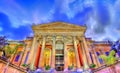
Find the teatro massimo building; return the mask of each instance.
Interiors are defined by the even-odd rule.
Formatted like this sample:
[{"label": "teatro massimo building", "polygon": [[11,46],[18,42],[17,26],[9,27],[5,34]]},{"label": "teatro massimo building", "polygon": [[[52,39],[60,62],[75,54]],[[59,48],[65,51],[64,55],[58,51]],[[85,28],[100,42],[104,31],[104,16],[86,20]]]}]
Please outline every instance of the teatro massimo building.
[{"label": "teatro massimo building", "polygon": [[[46,66],[50,66],[50,67],[55,69],[58,71],[62,71],[65,69],[70,68],[68,67],[73,67],[72,69],[74,70],[80,68],[88,68],[91,64],[95,64],[97,68],[103,65],[105,63],[101,63],[98,56],[101,54],[105,54],[109,53],[109,51],[110,47],[108,43],[104,41],[100,41],[98,42],[85,37],[85,33],[87,29],[86,26],[80,26],[72,24],[61,22],[51,22],[53,23],[35,25],[32,26],[32,29],[34,33],[34,37],[31,39],[25,39],[24,42],[26,43],[26,47],[25,47],[21,49],[24,53],[21,53],[19,59],[17,57],[17,55],[15,55],[12,57],[10,58],[12,59],[11,63],[23,68],[25,68],[20,65],[24,64],[28,64],[30,65],[30,69],[34,70],[35,69],[40,68],[45,69]],[[16,57],[18,60],[16,62]]]},{"label": "teatro massimo building", "polygon": [[[96,67],[99,67],[103,64],[100,64],[97,53],[104,53],[108,51],[109,51],[110,48],[108,44],[104,42],[99,42],[95,44],[93,48],[93,42],[94,44],[95,42],[88,38],[88,39],[86,38],[84,34],[85,34],[86,28],[85,26],[80,26],[67,23],[61,22],[55,22],[51,23],[38,25],[34,25],[33,24],[32,29],[34,32],[34,36],[32,45],[30,55],[31,53],[31,55],[29,60],[31,65],[31,69],[38,68],[43,68],[48,65],[51,67],[56,69],[57,70],[63,70],[71,66],[74,68],[72,69],[82,68],[86,68],[91,64],[96,64]],[[107,48],[106,49],[106,50],[103,49]],[[94,49],[95,48],[97,49]]]}]

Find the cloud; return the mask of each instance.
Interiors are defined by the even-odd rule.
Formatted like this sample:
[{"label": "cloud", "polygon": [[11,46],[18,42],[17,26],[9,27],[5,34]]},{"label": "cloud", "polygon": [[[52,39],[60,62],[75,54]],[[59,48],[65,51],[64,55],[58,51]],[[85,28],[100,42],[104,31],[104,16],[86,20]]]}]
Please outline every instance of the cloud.
[{"label": "cloud", "polygon": [[0,26],[2,27],[2,32],[0,32],[0,36],[1,35],[7,36],[8,38],[11,38],[9,37],[8,36],[9,34],[10,36],[13,32],[11,25],[12,24],[8,16],[9,15],[7,15],[4,13],[0,12],[0,24],[1,22]]},{"label": "cloud", "polygon": [[[115,40],[119,38],[120,36],[119,32],[120,28],[119,29],[120,19],[120,0],[50,0],[52,1],[44,0],[37,0],[33,1],[33,0],[28,1],[18,0],[12,0],[8,2],[7,0],[2,1],[0,1],[0,9],[1,13],[0,16],[2,16],[2,18],[0,18],[0,27],[2,27],[1,31],[4,31],[0,33],[0,34],[4,34],[10,35],[11,38],[20,39],[21,39],[28,35],[33,35],[31,27],[32,23],[40,24],[45,23],[47,23],[55,21],[61,21],[78,25],[85,26],[86,23],[87,28],[88,28],[85,34],[87,36],[85,37],[90,37],[95,40],[104,40],[108,39]],[[18,34],[19,32],[20,34],[20,35]],[[14,35],[15,34],[17,35]],[[24,36],[21,36],[22,35]]]},{"label": "cloud", "polygon": [[[27,15],[30,13],[30,12],[25,9],[25,8],[20,5],[14,0],[9,0],[11,1],[3,0],[5,1],[0,1],[0,10],[3,14],[4,13],[8,15],[11,22],[12,22],[11,26],[12,24],[12,27],[17,28],[20,26],[22,26],[26,24],[22,23],[24,18],[25,21],[26,20],[27,20],[31,21],[30,17],[31,19],[30,15]],[[28,13],[28,12],[29,12],[29,13]]]},{"label": "cloud", "polygon": [[86,2],[83,0],[65,0],[63,1],[59,0],[55,0],[56,5],[55,3],[56,8],[55,6],[55,8],[59,10],[59,14],[60,13],[67,15],[67,16],[69,19],[74,18],[74,15],[75,17],[77,13],[78,14],[80,12],[84,12],[85,9],[91,7],[93,3],[92,1],[88,1]]},{"label": "cloud", "polygon": [[120,20],[120,9],[118,9],[119,7],[118,6],[120,5],[120,1],[119,0],[115,0],[113,4],[111,4],[109,8],[110,8],[110,12],[111,18],[112,19],[110,24],[106,29],[106,35],[112,36],[110,37],[112,40],[116,40],[120,39],[120,33],[118,32],[120,28],[119,29],[120,22],[119,18]]},{"label": "cloud", "polygon": [[33,15],[33,21],[35,24],[40,23],[41,20],[40,19],[39,11],[35,11]]},{"label": "cloud", "polygon": [[[11,25],[12,25],[10,20],[8,16],[9,15],[7,15],[4,13],[0,12],[0,23],[2,24],[0,24],[3,30],[7,29],[5,30],[8,32],[10,32],[8,31],[12,29]],[[4,31],[3,32],[4,34]]]},{"label": "cloud", "polygon": [[95,8],[96,8],[95,11],[96,9],[95,13],[96,11],[95,18],[97,22],[96,26],[95,24],[94,32],[97,34],[101,34],[105,33],[105,30],[107,26],[111,25],[111,18],[110,11],[108,10],[110,10],[108,6],[110,5],[103,3],[99,4],[97,4]]},{"label": "cloud", "polygon": [[[0,35],[4,35],[7,36],[8,39],[21,40],[25,38],[27,36],[29,36],[32,31],[31,26],[21,26],[17,28],[12,27],[12,24],[8,16],[9,15],[3,14],[5,13],[0,13],[0,24],[2,32],[0,32]],[[25,25],[29,25],[31,24],[27,24]]]},{"label": "cloud", "polygon": [[[99,2],[100,1],[90,0],[71,0],[73,1],[66,0],[63,2],[59,0],[56,0],[56,6],[53,12],[53,20],[56,21],[62,21],[71,23],[79,25],[83,25],[86,24],[88,28],[85,34],[87,36],[85,37],[90,37],[94,39],[95,40],[104,40],[104,39],[109,37],[109,38],[113,38],[115,41],[114,37],[110,37],[108,35],[112,36],[110,35],[113,33],[109,34],[107,29],[111,26],[113,26],[112,22],[113,23],[114,23],[113,21],[114,13],[112,13],[113,9],[112,11],[111,3],[114,4],[115,4],[115,0],[114,3],[110,2],[105,2],[104,0]],[[99,38],[100,37],[102,38]]]},{"label": "cloud", "polygon": [[[17,40],[21,40],[28,36],[30,36],[32,31],[31,26],[20,26],[19,28],[13,29],[12,35],[9,35],[13,37],[10,38],[13,38]],[[13,35],[14,35],[15,36],[13,36]]]},{"label": "cloud", "polygon": [[3,29],[2,26],[1,28],[0,26],[0,33]]},{"label": "cloud", "polygon": [[[115,30],[119,27],[119,18],[117,18],[117,16],[115,12],[118,11],[115,7],[116,3],[116,1],[114,1],[114,3],[107,1],[109,2],[104,2],[106,3],[99,1],[101,2],[95,2],[94,6],[92,6],[93,10],[93,13],[91,13],[87,22],[86,21],[87,25],[88,29],[87,28],[86,37],[90,37],[94,40],[99,40],[99,41],[107,39],[110,39],[115,41],[116,39],[117,41],[120,36],[119,34],[114,31]],[[98,4],[97,3],[101,3],[99,4]],[[96,4],[98,5],[96,6]]]},{"label": "cloud", "polygon": [[39,24],[51,22],[53,18],[54,11],[53,10],[55,9],[50,9],[45,15],[43,14],[44,15],[40,14],[40,11],[38,10],[34,11],[34,13],[32,15],[32,23]]}]

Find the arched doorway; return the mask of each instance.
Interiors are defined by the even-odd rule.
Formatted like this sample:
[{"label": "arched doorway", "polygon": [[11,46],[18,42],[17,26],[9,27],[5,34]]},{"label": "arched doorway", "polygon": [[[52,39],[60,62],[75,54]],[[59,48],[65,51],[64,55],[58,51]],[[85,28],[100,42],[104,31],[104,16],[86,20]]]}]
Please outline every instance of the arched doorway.
[{"label": "arched doorway", "polygon": [[68,51],[68,67],[72,69],[76,67],[76,62],[75,53],[73,48],[70,48]]},{"label": "arched doorway", "polygon": [[50,62],[51,50],[49,48],[45,48],[44,53],[44,67],[48,66],[49,65],[50,67]]},{"label": "arched doorway", "polygon": [[58,71],[63,71],[64,69],[64,43],[61,41],[56,41],[56,45],[55,54],[55,69]]}]

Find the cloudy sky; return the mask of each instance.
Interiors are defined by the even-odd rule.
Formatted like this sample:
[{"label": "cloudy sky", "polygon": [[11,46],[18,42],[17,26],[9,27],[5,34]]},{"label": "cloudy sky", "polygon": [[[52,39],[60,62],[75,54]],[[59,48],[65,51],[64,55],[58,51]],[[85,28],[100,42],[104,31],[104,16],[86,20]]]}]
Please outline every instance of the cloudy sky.
[{"label": "cloudy sky", "polygon": [[16,40],[20,40],[25,39],[26,36],[32,36],[33,34],[31,27],[33,22],[34,23],[39,24],[52,22],[57,21],[61,21],[74,24],[77,25],[87,26],[87,30],[85,34],[87,36],[85,37],[90,37],[94,40],[100,41],[101,40],[115,40],[120,39],[120,0],[0,0],[0,35],[4,35],[7,36],[8,39]]}]

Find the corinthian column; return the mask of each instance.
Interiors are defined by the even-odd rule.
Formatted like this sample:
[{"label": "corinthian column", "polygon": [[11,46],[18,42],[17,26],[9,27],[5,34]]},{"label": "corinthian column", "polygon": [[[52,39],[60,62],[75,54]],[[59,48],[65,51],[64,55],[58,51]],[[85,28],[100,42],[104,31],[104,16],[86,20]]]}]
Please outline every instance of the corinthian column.
[{"label": "corinthian column", "polygon": [[41,36],[43,37],[42,46],[40,57],[39,64],[40,67],[44,67],[44,62],[43,57],[44,53],[45,45],[46,36]]},{"label": "corinthian column", "polygon": [[94,45],[92,43],[92,48],[94,55],[94,61],[96,65],[96,67],[100,67],[101,64],[100,63],[98,59],[98,57],[96,53]]},{"label": "corinthian column", "polygon": [[75,50],[76,60],[77,64],[76,62],[77,68],[80,68],[79,58],[78,54],[77,45],[76,38],[77,37],[73,36],[73,41]]},{"label": "corinthian column", "polygon": [[30,53],[31,53],[31,57],[30,55],[28,60],[31,60],[29,61],[33,60],[32,61],[30,65],[30,67],[33,71],[34,67],[35,59],[37,47],[38,43],[37,42],[37,38],[38,37],[34,36],[32,45]]},{"label": "corinthian column", "polygon": [[64,40],[65,40],[65,36],[63,36],[64,45],[64,69],[67,69],[68,67],[68,57],[67,53],[66,42]]},{"label": "corinthian column", "polygon": [[92,64],[91,58],[90,57],[89,50],[87,49],[89,49],[87,45],[87,43],[85,39],[85,37],[82,37],[83,42],[84,46],[84,50],[85,48],[84,52],[85,51],[88,62],[89,65]]},{"label": "corinthian column", "polygon": [[85,69],[89,68],[87,60],[87,58],[85,50],[83,46],[83,40],[82,42],[80,41],[82,53],[83,58],[84,68]]},{"label": "corinthian column", "polygon": [[52,49],[52,53],[51,66],[53,68],[55,68],[55,48],[56,36],[53,36],[53,40]]}]

